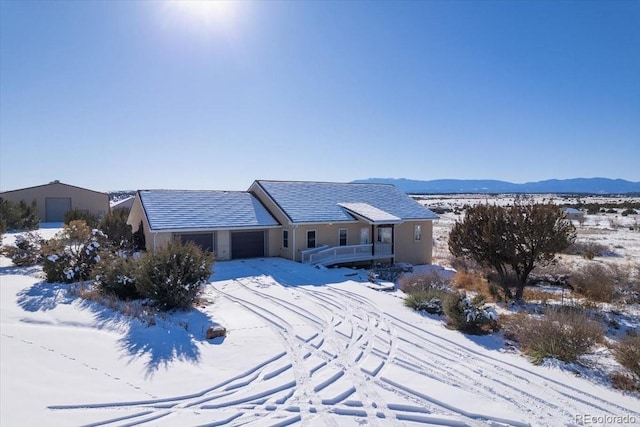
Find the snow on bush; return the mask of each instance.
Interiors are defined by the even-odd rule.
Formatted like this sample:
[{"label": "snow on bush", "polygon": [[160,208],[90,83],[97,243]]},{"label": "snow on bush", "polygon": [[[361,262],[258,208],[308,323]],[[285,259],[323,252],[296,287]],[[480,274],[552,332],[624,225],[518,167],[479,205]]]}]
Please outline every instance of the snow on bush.
[{"label": "snow on bush", "polygon": [[99,253],[101,249],[100,240],[104,240],[105,236],[102,232],[89,228],[84,221],[73,221],[61,231],[43,245],[42,251],[43,255],[43,270],[49,282],[58,282],[71,283],[90,279],[92,269],[100,260]]},{"label": "snow on bush", "polygon": [[29,266],[36,265],[41,260],[41,249],[44,241],[37,232],[29,232],[22,235],[17,235],[14,246],[5,246],[1,249],[4,255],[11,259],[12,263],[17,266]]},{"label": "snow on bush", "polygon": [[466,293],[452,293],[445,298],[443,309],[448,318],[448,324],[453,328],[463,332],[476,334],[481,333],[485,333],[497,329],[497,324],[498,316],[493,307],[487,305],[483,296],[478,295],[472,299],[468,297]]}]

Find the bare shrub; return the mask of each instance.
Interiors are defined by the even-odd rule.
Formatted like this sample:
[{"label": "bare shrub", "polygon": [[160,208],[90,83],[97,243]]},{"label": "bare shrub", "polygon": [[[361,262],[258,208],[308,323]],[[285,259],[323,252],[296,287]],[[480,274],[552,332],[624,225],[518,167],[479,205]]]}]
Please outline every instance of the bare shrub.
[{"label": "bare shrub", "polygon": [[487,277],[492,275],[491,273],[487,274],[482,271],[458,271],[452,280],[452,283],[455,288],[468,292],[472,292],[482,296],[486,301],[501,301],[504,299],[500,287],[490,283]]},{"label": "bare shrub", "polygon": [[425,311],[432,314],[442,314],[442,301],[449,291],[449,280],[434,271],[426,273],[402,277],[399,281],[400,289],[408,295],[404,301],[405,306],[420,311]]},{"label": "bare shrub", "polygon": [[581,242],[575,242],[561,252],[570,255],[577,255],[581,256],[586,259],[591,260],[597,257],[607,256],[606,255],[611,253],[610,252],[608,247],[599,243],[593,242]]},{"label": "bare shrub", "polygon": [[614,348],[614,356],[620,364],[628,369],[640,380],[640,335],[628,335],[619,342]]},{"label": "bare shrub", "polygon": [[582,310],[570,307],[549,308],[543,316],[534,317],[521,313],[514,315],[502,317],[501,324],[505,337],[519,342],[523,352],[532,358],[533,363],[540,364],[546,358],[551,357],[567,362],[578,362],[580,357],[592,349],[595,344],[602,341],[604,337],[604,330],[600,324],[590,319]]},{"label": "bare shrub", "polygon": [[611,381],[613,388],[624,391],[640,392],[640,381],[632,376],[622,372],[616,371],[611,373],[609,377]]},{"label": "bare shrub", "polygon": [[562,294],[555,293],[542,290],[538,288],[533,287],[529,287],[524,289],[524,299],[528,301],[539,301],[543,304],[545,304],[550,300],[555,301],[560,300],[563,298]]},{"label": "bare shrub", "polygon": [[593,301],[604,302],[612,302],[615,296],[616,290],[616,279],[612,270],[604,265],[599,263],[593,264],[590,263],[571,275],[569,282],[570,286],[578,293]]},{"label": "bare shrub", "polygon": [[412,293],[416,291],[422,291],[434,289],[439,290],[445,290],[449,288],[449,280],[439,274],[435,271],[413,275],[405,276],[399,279],[399,285],[401,290],[406,293]]}]

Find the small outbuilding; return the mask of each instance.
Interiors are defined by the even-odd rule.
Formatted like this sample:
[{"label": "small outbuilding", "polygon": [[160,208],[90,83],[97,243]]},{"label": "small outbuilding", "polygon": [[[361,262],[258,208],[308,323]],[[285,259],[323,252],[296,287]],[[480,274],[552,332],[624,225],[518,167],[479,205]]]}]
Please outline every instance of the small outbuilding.
[{"label": "small outbuilding", "polygon": [[572,208],[565,208],[565,213],[568,219],[571,220],[575,220],[580,222],[584,221],[585,213],[584,211],[578,209]]},{"label": "small outbuilding", "polygon": [[87,189],[63,183],[56,180],[48,184],[20,189],[0,193],[0,198],[16,203],[23,201],[30,205],[34,200],[36,202],[41,222],[63,222],[64,214],[71,210],[76,209],[94,214],[99,218],[104,217],[109,211],[109,194]]}]

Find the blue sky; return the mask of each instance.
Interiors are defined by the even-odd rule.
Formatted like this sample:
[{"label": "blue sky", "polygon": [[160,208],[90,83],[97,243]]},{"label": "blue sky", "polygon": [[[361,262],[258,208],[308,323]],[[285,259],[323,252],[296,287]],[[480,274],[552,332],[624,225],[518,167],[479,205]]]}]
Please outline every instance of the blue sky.
[{"label": "blue sky", "polygon": [[42,184],[54,180],[102,191],[151,188],[219,189],[244,190],[256,179],[343,181],[373,177],[421,179],[494,179],[523,182],[554,178],[605,177],[640,181],[640,1],[524,1],[228,2],[209,7],[191,1],[185,5],[162,1],[0,1],[0,191]]}]

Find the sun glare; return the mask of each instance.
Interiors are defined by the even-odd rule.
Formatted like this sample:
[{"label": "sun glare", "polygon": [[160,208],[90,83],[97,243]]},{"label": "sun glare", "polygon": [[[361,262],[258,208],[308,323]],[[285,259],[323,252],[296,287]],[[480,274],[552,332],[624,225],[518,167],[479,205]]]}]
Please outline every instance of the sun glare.
[{"label": "sun glare", "polygon": [[226,32],[232,29],[235,25],[236,18],[239,2],[231,0],[168,0],[167,5],[172,11],[172,15],[179,21],[184,21],[185,24],[193,28],[203,29],[207,31],[221,31]]}]

